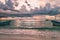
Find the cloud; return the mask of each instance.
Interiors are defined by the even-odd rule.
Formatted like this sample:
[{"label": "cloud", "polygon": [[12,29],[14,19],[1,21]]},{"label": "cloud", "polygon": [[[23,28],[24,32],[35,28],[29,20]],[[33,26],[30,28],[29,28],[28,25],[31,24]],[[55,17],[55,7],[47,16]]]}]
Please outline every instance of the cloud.
[{"label": "cloud", "polygon": [[[26,0],[28,1],[24,0],[0,0],[0,9],[7,10],[16,11],[20,11],[20,9],[23,13],[23,10],[21,10],[23,5],[25,5],[25,9],[31,11],[29,10],[34,9],[34,11],[36,6],[39,10],[40,8],[41,6],[42,11],[44,7],[47,7],[46,4],[49,3],[52,9],[53,8],[56,6],[60,7],[60,0],[37,0],[39,1],[35,0]],[[25,1],[26,1],[26,2],[25,3]],[[44,8],[44,10],[45,10],[45,9]]]}]

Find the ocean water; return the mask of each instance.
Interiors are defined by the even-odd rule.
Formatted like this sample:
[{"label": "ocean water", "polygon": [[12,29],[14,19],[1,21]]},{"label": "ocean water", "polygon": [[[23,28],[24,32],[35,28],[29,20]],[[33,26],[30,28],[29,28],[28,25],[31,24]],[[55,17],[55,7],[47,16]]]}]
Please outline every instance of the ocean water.
[{"label": "ocean water", "polygon": [[[27,23],[23,21],[21,22],[20,23],[18,19],[18,21],[17,20],[13,21],[12,21],[11,25],[4,26],[0,26],[0,40],[60,40],[60,29],[58,28],[54,29],[50,29],[53,28],[51,21],[46,21],[42,22],[36,21],[38,22],[27,22]],[[35,29],[37,28],[41,28],[41,27],[45,28],[43,30],[41,29]],[[36,28],[34,29],[24,29],[25,28]],[[51,28],[47,30],[45,27],[49,28]],[[22,29],[20,28],[21,26],[22,28]],[[11,28],[12,28],[12,29],[11,30]]]},{"label": "ocean water", "polygon": [[50,28],[53,27],[53,23],[52,25],[51,21],[22,21],[18,20],[14,20],[12,21],[11,21],[10,25],[0,26],[1,27],[8,27],[6,28],[11,27],[16,27],[29,28],[37,28],[46,27]]}]

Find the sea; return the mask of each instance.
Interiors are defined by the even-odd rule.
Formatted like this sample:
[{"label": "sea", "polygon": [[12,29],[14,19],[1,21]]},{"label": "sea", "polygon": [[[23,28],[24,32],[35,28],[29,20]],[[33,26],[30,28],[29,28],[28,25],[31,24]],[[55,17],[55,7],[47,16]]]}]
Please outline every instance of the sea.
[{"label": "sea", "polygon": [[[28,25],[26,28],[22,27],[23,28],[18,27],[14,27],[16,26],[12,24],[13,26],[10,25],[6,26],[0,26],[0,40],[60,40],[60,28],[59,27],[57,28],[46,28],[48,27],[44,28],[46,27],[40,28],[33,28],[33,26],[31,26],[31,29]],[[49,23],[48,21],[47,25]],[[46,23],[45,21],[44,23]]]}]

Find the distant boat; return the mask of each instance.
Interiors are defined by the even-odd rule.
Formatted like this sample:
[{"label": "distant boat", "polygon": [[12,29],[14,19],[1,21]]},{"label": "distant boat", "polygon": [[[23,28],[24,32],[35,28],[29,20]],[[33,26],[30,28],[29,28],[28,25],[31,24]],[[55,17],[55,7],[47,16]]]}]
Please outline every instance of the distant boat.
[{"label": "distant boat", "polygon": [[10,25],[11,20],[6,20],[8,21],[0,21],[0,26],[3,26]]},{"label": "distant boat", "polygon": [[53,26],[60,26],[60,22],[53,20],[50,21],[53,23]]}]

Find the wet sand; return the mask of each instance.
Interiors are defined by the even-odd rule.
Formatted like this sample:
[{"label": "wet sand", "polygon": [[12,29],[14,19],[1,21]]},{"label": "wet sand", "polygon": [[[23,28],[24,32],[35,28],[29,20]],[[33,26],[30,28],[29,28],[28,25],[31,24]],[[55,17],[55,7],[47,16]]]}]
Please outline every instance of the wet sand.
[{"label": "wet sand", "polygon": [[28,29],[30,30],[26,29],[0,29],[0,40],[60,40],[60,31],[55,31],[43,30],[32,30]]}]

